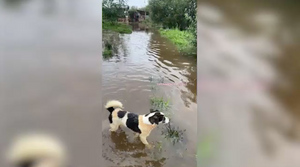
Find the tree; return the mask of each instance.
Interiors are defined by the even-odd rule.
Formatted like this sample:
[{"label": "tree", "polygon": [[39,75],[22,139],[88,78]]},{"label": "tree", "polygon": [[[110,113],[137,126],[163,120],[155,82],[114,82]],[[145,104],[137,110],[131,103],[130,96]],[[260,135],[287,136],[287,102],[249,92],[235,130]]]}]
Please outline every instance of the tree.
[{"label": "tree", "polygon": [[128,11],[127,1],[125,0],[103,0],[102,7],[103,20],[111,21],[112,22],[117,21],[118,18],[123,17],[124,17],[124,13],[127,9]]},{"label": "tree", "polygon": [[194,21],[196,21],[196,0],[149,0],[149,5],[148,10],[149,8],[151,20],[155,23],[160,24],[165,28],[178,28],[181,30],[185,30],[189,28]]}]

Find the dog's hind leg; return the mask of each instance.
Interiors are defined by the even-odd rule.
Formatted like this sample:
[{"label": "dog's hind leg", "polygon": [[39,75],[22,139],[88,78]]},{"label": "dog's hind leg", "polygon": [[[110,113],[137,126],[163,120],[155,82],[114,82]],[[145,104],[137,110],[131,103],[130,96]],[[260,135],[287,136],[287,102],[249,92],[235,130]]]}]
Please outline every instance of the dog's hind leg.
[{"label": "dog's hind leg", "polygon": [[110,131],[114,131],[118,130],[118,129],[120,125],[119,123],[114,122],[110,124]]},{"label": "dog's hind leg", "polygon": [[109,131],[116,131],[117,130],[119,126],[118,126],[114,124],[110,124],[110,128]]}]

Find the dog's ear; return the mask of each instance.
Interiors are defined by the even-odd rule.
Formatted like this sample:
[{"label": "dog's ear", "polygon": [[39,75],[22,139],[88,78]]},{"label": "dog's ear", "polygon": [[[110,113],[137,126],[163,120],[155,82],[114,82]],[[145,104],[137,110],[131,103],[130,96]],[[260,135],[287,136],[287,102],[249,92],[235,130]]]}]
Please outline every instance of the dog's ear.
[{"label": "dog's ear", "polygon": [[154,109],[150,109],[150,113],[159,112],[159,110],[155,109],[154,111]]},{"label": "dog's ear", "polygon": [[150,113],[153,113],[157,111],[153,109],[150,109]]},{"label": "dog's ear", "polygon": [[159,122],[159,117],[156,115],[155,115],[151,117],[150,116],[149,121],[153,124],[158,124]]}]

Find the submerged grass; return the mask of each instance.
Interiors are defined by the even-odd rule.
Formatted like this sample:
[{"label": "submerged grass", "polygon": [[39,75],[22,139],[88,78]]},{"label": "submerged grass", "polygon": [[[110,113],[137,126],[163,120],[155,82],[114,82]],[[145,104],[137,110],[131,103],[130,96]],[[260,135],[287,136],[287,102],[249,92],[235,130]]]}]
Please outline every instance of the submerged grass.
[{"label": "submerged grass", "polygon": [[103,58],[106,59],[110,58],[114,55],[113,54],[112,48],[113,50],[113,45],[110,43],[109,42],[105,42],[105,46],[103,54]]},{"label": "submerged grass", "polygon": [[160,34],[164,37],[168,38],[170,41],[176,45],[180,52],[188,54],[195,54],[196,49],[193,43],[195,37],[194,36],[192,32],[188,31],[181,31],[178,29],[159,29]]},{"label": "submerged grass", "polygon": [[166,139],[170,140],[173,144],[174,145],[179,142],[183,141],[184,132],[187,130],[180,130],[179,127],[177,127],[173,126],[169,123],[162,132],[162,135],[164,135]]},{"label": "submerged grass", "polygon": [[162,97],[152,97],[150,100],[152,108],[155,110],[158,110],[165,113],[165,114],[169,114],[167,113],[166,113],[170,108],[170,101],[168,100],[164,100],[164,98]]},{"label": "submerged grass", "polygon": [[105,48],[103,54],[103,58],[107,59],[108,58],[112,57],[113,53],[112,55],[112,50],[109,50]]},{"label": "submerged grass", "polygon": [[123,34],[131,34],[132,32],[132,28],[128,25],[123,23],[113,22],[103,21],[102,24],[102,29],[105,30],[109,30],[117,32]]}]

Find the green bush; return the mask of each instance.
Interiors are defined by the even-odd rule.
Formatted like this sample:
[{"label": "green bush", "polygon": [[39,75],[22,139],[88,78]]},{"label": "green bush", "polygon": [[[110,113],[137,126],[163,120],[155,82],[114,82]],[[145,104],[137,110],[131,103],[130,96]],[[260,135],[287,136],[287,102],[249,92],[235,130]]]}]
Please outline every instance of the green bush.
[{"label": "green bush", "polygon": [[113,50],[112,52],[113,48],[113,45],[110,43],[106,41],[105,44],[103,54],[103,58],[106,59],[111,58],[113,55]]},{"label": "green bush", "polygon": [[[149,0],[149,4],[146,8],[149,10],[151,19],[152,25],[159,25],[163,28],[159,31],[161,35],[171,40],[178,48],[181,53],[187,54],[196,55],[197,38],[196,17],[196,0],[163,0],[165,1],[157,0]],[[147,23],[147,24],[151,25],[151,24]]]},{"label": "green bush", "polygon": [[111,0],[103,0],[102,7],[102,12],[103,20],[111,21],[112,22],[117,21],[117,19],[121,17],[125,17],[125,13],[124,13],[128,8],[127,4],[126,4],[125,0],[117,0],[119,1]]},{"label": "green bush", "polygon": [[151,20],[155,23],[157,24],[161,24],[164,28],[177,28],[181,30],[187,30],[190,26],[196,22],[196,0],[149,0],[149,7],[147,7],[150,13]]},{"label": "green bush", "polygon": [[109,50],[105,48],[104,52],[103,53],[103,57],[105,58],[112,57],[112,50]]},{"label": "green bush", "polygon": [[129,25],[122,23],[113,22],[103,21],[102,24],[102,29],[105,30],[109,30],[124,34],[128,34],[132,33],[132,29]]}]

